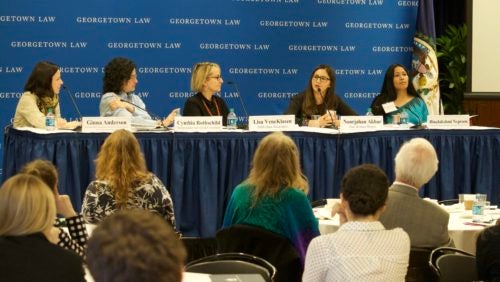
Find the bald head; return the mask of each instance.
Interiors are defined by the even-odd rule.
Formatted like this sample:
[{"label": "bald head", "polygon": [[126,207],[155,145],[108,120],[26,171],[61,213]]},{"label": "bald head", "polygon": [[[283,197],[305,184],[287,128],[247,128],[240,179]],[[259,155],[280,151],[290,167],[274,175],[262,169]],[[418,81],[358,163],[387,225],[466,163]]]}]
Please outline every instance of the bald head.
[{"label": "bald head", "polygon": [[430,142],[422,138],[414,138],[404,144],[400,149],[395,158],[395,168],[396,180],[413,186],[419,188],[428,182],[436,172],[438,168],[438,162],[436,151]]}]

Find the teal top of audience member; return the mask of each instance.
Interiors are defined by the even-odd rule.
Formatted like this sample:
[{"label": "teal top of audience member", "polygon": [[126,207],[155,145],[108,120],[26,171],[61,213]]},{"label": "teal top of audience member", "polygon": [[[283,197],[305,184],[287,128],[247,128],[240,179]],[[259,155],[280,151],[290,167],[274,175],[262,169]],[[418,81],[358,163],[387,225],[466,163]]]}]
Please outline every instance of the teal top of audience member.
[{"label": "teal top of audience member", "polygon": [[242,183],[235,188],[232,195],[225,214],[223,227],[228,227],[235,224],[244,224],[256,226],[281,235],[289,239],[294,246],[304,262],[306,251],[309,244],[312,239],[319,235],[318,222],[314,215],[308,199],[305,193],[295,188],[287,188],[282,190],[274,197],[266,196],[262,198],[252,207],[253,200],[252,195],[253,187],[247,183]]}]

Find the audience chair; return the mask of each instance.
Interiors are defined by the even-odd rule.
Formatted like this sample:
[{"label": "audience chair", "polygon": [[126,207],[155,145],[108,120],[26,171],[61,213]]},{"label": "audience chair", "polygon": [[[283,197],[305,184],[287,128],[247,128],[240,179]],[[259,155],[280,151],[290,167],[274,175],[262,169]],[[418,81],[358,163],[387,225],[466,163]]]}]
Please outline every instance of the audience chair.
[{"label": "audience chair", "polygon": [[455,248],[445,247],[440,247],[432,251],[429,258],[429,264],[434,271],[438,276],[440,281],[447,282],[473,281],[477,279],[476,261],[475,256],[467,252]]},{"label": "audience chair", "polygon": [[275,274],[276,274],[276,270],[274,266],[264,259],[252,255],[241,253],[222,253],[202,258],[188,263],[185,267],[185,272],[190,272],[212,274],[259,274],[263,277],[265,281],[272,282]]},{"label": "audience chair", "polygon": [[203,238],[199,237],[182,237],[181,239],[186,249],[187,253],[187,258],[186,263],[205,257],[216,254],[217,252],[217,243],[214,237]]},{"label": "audience chair", "polygon": [[301,259],[291,242],[286,238],[280,235],[255,226],[245,225],[234,225],[228,228],[219,230],[216,235],[218,253],[233,252],[241,252],[254,255],[262,258],[266,260],[276,267],[277,272],[274,279],[276,282],[285,281],[290,282],[301,281],[303,270]]},{"label": "audience chair", "polygon": [[311,204],[312,208],[321,207],[326,205],[327,204],[327,200],[325,199],[319,199],[321,200],[312,201]]},{"label": "audience chair", "polygon": [[438,204],[449,205],[451,205],[459,203],[459,199],[448,199],[439,201],[438,200]]},{"label": "audience chair", "polygon": [[405,281],[410,282],[432,282],[437,281],[437,275],[433,271],[428,262],[432,249],[412,247],[410,251],[409,264],[407,273]]}]

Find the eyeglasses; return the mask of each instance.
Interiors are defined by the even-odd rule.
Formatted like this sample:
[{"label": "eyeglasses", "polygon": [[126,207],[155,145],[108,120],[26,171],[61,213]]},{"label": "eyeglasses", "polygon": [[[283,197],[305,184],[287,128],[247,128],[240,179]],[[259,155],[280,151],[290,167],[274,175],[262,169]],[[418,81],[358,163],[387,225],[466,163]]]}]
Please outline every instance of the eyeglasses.
[{"label": "eyeglasses", "polygon": [[321,82],[329,81],[330,79],[328,77],[315,75],[314,77],[313,75],[313,80],[319,81],[318,80]]},{"label": "eyeglasses", "polygon": [[207,77],[207,79],[210,78],[214,78],[218,80],[222,80],[224,78],[220,75],[216,76]]}]

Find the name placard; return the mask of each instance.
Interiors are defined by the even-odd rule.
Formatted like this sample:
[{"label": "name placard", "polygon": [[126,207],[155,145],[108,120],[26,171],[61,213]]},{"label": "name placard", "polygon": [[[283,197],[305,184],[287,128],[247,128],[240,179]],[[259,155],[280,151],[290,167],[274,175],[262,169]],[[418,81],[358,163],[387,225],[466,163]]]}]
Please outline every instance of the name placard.
[{"label": "name placard", "polygon": [[269,116],[249,116],[249,130],[256,131],[280,131],[293,129],[297,129],[299,127],[295,123],[295,115],[271,115]]},{"label": "name placard", "polygon": [[456,127],[463,128],[470,127],[470,119],[469,115],[428,115],[427,120],[427,127],[430,128],[441,128],[445,127],[452,128],[458,128]]},{"label": "name placard", "polygon": [[340,128],[341,130],[346,129],[382,129],[383,127],[383,116],[342,116],[340,120]]},{"label": "name placard", "polygon": [[174,130],[177,131],[218,131],[222,130],[223,125],[222,120],[222,116],[176,116],[174,123]]},{"label": "name placard", "polygon": [[82,117],[82,132],[112,132],[118,129],[126,129],[131,131],[131,117]]}]

